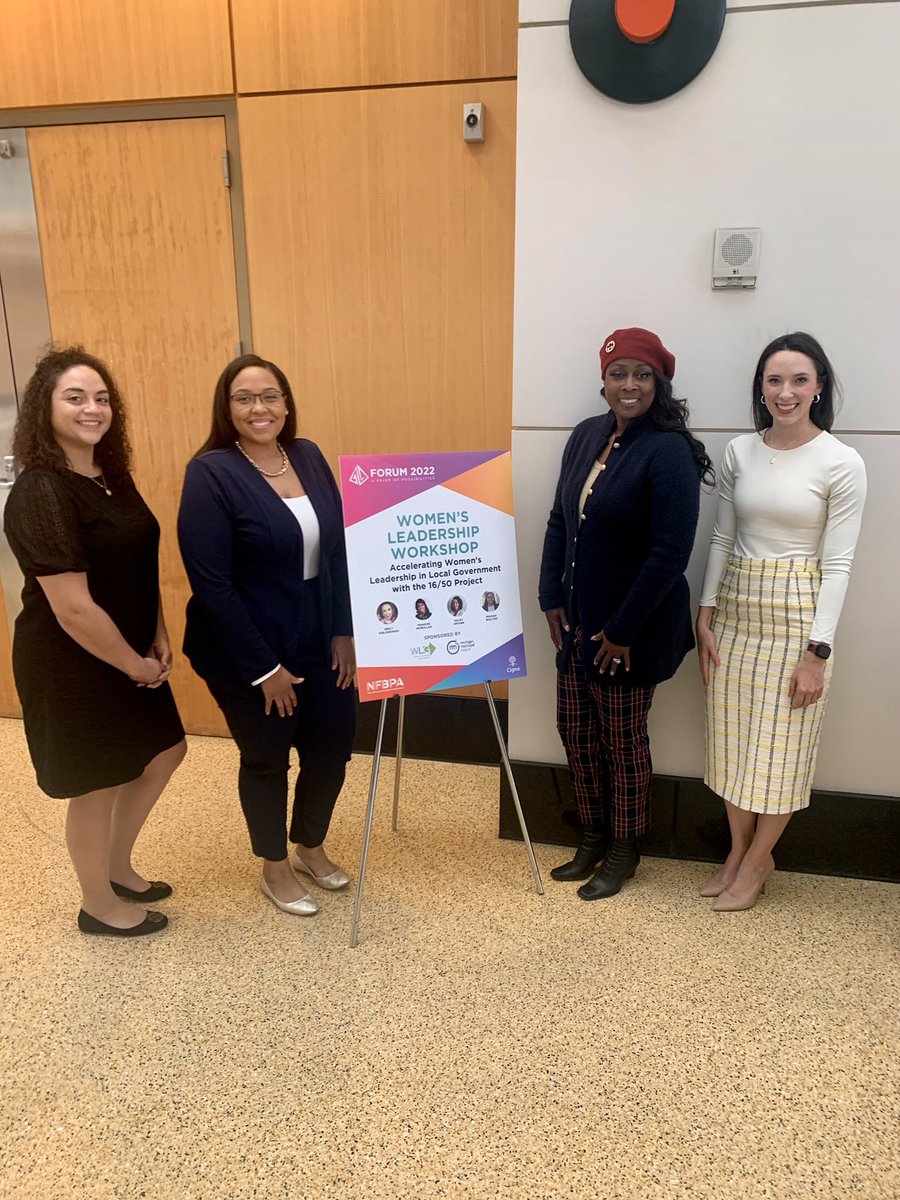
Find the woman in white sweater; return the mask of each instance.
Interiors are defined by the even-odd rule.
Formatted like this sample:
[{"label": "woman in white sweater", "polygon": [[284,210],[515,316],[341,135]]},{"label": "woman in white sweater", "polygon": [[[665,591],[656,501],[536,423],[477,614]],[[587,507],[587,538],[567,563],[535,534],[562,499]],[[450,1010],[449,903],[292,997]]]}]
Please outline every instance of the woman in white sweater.
[{"label": "woman in white sweater", "polygon": [[819,343],[807,333],[793,333],[772,341],[760,356],[753,383],[753,416],[756,432],[737,437],[727,446],[720,474],[720,494],[697,622],[697,639],[702,677],[707,689],[706,784],[724,799],[731,835],[731,850],[724,864],[701,890],[719,912],[752,908],[774,868],[772,851],[794,812],[809,805],[819,737],[832,666],[831,649],[847,586],[866,493],[865,467],[857,452],[830,435],[839,389],[830,364]]}]

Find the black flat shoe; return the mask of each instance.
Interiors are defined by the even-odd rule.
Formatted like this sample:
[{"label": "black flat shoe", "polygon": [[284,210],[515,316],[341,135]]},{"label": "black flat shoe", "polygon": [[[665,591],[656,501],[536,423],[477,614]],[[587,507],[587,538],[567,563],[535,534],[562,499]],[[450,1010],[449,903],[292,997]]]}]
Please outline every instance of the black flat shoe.
[{"label": "black flat shoe", "polygon": [[640,856],[635,847],[635,838],[614,839],[601,867],[588,882],[578,889],[578,896],[584,900],[591,901],[611,897],[620,891],[625,881],[632,878],[640,861]]},{"label": "black flat shoe", "polygon": [[150,903],[166,898],[172,894],[172,886],[162,881],[152,881],[148,888],[143,891],[137,891],[111,881],[112,890],[121,898],[133,901]]},{"label": "black flat shoe", "polygon": [[153,911],[148,911],[143,922],[132,928],[120,928],[109,925],[88,914],[82,908],[78,915],[78,928],[84,933],[126,938],[131,937],[137,937],[158,932],[164,929],[168,923],[168,919],[164,914]]}]

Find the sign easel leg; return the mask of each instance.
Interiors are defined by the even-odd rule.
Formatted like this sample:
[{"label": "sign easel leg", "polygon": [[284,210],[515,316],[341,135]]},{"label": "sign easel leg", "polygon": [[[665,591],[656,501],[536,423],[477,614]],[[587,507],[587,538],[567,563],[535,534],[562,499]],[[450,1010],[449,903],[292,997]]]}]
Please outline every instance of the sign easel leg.
[{"label": "sign easel leg", "polygon": [[373,821],[374,807],[380,764],[387,704],[387,697],[381,701],[381,705],[372,768],[361,858],[357,881],[356,894],[351,933],[351,947],[356,948],[358,941],[358,929],[363,900],[366,866]]},{"label": "sign easel leg", "polygon": [[523,838],[529,857],[537,894],[544,895],[544,889],[523,813],[506,746],[489,682],[484,682],[484,688],[498,743]]},{"label": "sign easel leg", "polygon": [[401,773],[403,757],[403,739],[405,704],[405,695],[401,694],[399,700],[398,727],[397,731],[395,777],[391,828],[393,832],[397,832]]}]

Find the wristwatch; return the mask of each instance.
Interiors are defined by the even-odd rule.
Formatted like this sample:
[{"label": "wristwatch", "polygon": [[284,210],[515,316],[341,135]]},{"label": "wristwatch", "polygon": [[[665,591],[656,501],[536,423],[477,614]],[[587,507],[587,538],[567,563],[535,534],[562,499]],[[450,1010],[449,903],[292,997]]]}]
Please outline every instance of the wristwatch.
[{"label": "wristwatch", "polygon": [[821,659],[826,660],[831,656],[832,650],[831,646],[822,642],[809,642],[806,649]]}]

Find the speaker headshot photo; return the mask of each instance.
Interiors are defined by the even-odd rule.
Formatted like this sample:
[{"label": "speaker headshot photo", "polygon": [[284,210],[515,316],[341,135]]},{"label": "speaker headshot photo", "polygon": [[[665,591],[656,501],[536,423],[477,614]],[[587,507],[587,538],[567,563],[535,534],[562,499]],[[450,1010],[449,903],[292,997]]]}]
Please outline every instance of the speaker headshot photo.
[{"label": "speaker headshot photo", "polygon": [[454,616],[462,616],[465,611],[466,606],[465,602],[461,596],[456,595],[451,597],[447,604],[448,611]]},{"label": "speaker headshot photo", "polygon": [[487,591],[483,594],[481,607],[486,612],[495,612],[499,607],[499,595],[493,591]]},{"label": "speaker headshot photo", "polygon": [[425,621],[431,618],[432,615],[424,598],[418,598],[415,603],[415,616],[418,621]]},{"label": "speaker headshot photo", "polygon": [[380,622],[387,625],[395,623],[399,615],[399,611],[396,605],[392,602],[381,602],[376,610],[376,614]]}]

